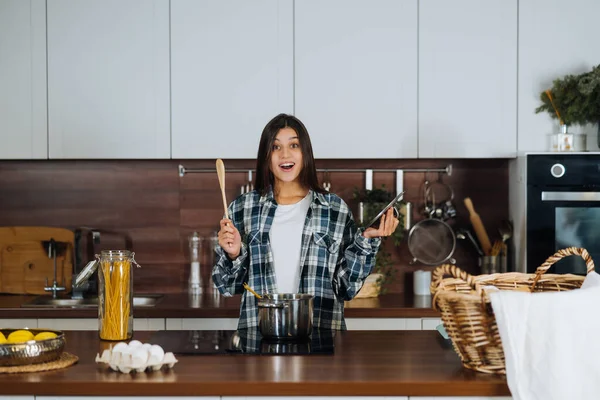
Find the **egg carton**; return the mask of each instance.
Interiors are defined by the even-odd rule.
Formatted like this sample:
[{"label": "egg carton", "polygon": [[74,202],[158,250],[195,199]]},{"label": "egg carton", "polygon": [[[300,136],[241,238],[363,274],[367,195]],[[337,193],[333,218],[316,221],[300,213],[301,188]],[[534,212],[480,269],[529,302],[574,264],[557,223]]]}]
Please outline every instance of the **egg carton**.
[{"label": "egg carton", "polygon": [[128,344],[124,342],[120,342],[116,344],[109,349],[103,351],[102,355],[97,354],[95,359],[96,363],[104,365],[115,371],[123,373],[153,371],[157,371],[164,367],[171,369],[178,361],[172,352],[165,353],[161,346],[147,343],[142,343],[137,340],[131,340]]}]

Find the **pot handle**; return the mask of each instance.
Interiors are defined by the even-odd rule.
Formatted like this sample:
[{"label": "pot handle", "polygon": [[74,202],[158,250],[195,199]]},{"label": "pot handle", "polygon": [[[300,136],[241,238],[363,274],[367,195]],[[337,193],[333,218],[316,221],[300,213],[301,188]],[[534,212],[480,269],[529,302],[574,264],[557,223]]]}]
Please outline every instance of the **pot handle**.
[{"label": "pot handle", "polygon": [[260,303],[259,301],[258,305],[259,307],[268,308],[288,308],[290,304],[286,303]]}]

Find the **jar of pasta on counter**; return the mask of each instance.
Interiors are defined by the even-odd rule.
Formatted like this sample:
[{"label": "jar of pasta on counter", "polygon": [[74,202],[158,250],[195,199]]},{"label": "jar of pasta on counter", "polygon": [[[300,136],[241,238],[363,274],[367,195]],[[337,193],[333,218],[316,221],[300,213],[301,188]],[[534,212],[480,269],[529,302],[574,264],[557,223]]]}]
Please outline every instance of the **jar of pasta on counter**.
[{"label": "jar of pasta on counter", "polygon": [[133,273],[132,264],[140,267],[134,258],[135,253],[127,250],[103,250],[100,255],[95,255],[95,260],[89,262],[75,280],[74,287],[78,287],[87,281],[97,269],[98,271],[98,301],[99,335],[100,339],[117,341],[130,339],[133,334]]},{"label": "jar of pasta on counter", "polygon": [[98,302],[99,336],[101,340],[126,340],[131,338],[133,334],[133,272],[132,263],[138,265],[133,258],[135,253],[125,250],[102,250],[98,260]]}]

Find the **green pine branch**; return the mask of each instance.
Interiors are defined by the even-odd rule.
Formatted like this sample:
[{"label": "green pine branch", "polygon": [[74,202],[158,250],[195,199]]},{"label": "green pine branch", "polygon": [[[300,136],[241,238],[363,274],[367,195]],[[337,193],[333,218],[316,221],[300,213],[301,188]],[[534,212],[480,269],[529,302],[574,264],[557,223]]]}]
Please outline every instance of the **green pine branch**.
[{"label": "green pine branch", "polygon": [[549,89],[554,103],[554,107],[550,99],[545,91],[540,94],[541,105],[535,109],[535,113],[547,112],[554,119],[558,118],[554,108],[556,107],[564,123],[568,125],[594,123],[600,122],[600,64],[588,72],[578,75],[566,75],[562,78],[554,80],[551,88]]}]

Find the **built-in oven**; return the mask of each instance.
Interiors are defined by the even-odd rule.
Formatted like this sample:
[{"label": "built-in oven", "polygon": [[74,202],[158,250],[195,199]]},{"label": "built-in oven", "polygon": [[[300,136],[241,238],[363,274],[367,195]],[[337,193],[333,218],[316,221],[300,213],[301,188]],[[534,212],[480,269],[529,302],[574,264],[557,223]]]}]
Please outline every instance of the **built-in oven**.
[{"label": "built-in oven", "polygon": [[[555,153],[551,154],[532,154],[527,156],[527,271],[532,272],[558,249],[574,246],[586,248],[596,263],[600,264],[600,154],[576,154]],[[553,273],[571,273],[585,275],[586,269],[584,261],[579,257],[571,256],[557,262],[548,272]]]}]

